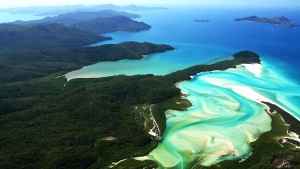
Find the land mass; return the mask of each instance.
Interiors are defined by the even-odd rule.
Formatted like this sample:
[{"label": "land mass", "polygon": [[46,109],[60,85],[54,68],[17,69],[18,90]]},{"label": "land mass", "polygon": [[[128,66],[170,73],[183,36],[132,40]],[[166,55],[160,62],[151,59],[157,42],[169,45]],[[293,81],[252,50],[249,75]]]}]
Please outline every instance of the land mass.
[{"label": "land mass", "polygon": [[256,16],[249,16],[251,17],[238,18],[233,21],[248,22],[255,22],[269,24],[279,25],[287,27],[291,27],[300,26],[300,25],[296,25],[291,23],[291,21],[287,18],[283,16],[279,17],[270,18],[264,17],[261,18]]},{"label": "land mass", "polygon": [[100,34],[100,33],[104,33],[120,31],[125,31],[136,32],[146,30],[150,30],[151,26],[143,22],[135,21],[129,18],[135,18],[140,17],[139,15],[130,13],[110,10],[102,10],[104,11],[90,12],[79,12],[62,14],[57,16],[51,17],[47,17],[43,19],[38,20],[26,21],[16,21],[12,23],[15,24],[25,25],[30,24],[53,23],[62,24],[69,27],[73,27],[83,31],[88,31]]},{"label": "land mass", "polygon": [[[35,169],[52,168],[67,169],[104,168],[113,162],[128,158],[146,155],[158,145],[158,139],[149,134],[145,123],[152,120],[151,115],[157,123],[162,134],[166,126],[166,118],[164,112],[169,109],[182,110],[191,105],[181,98],[181,91],[173,85],[184,80],[190,80],[190,76],[201,72],[234,68],[241,63],[256,63],[260,61],[258,55],[245,51],[233,55],[234,59],[223,61],[210,65],[199,65],[164,76],[143,75],[135,76],[118,76],[95,79],[73,79],[66,84],[66,78],[55,78],[63,74],[60,70],[50,71],[42,76],[21,81],[8,82],[0,84],[0,106],[1,112],[0,117],[0,168],[28,168]],[[81,56],[88,51],[94,53],[95,48],[80,49],[70,52],[75,55],[66,56],[62,53],[55,55],[46,53],[57,53],[57,51],[45,51],[34,54],[18,54],[17,60],[28,57],[33,56],[31,60],[21,63],[14,68],[40,65],[30,62],[42,57],[41,63],[38,72],[46,72],[53,67],[53,62],[68,63],[70,59],[88,66],[91,58]],[[140,58],[142,54],[146,54],[153,49],[153,45],[134,43],[128,43],[124,45],[136,54],[134,58]],[[122,165],[139,168],[150,167],[155,167],[154,162],[149,161],[141,162],[134,160],[125,161]],[[112,52],[121,48],[121,55],[128,50],[120,45],[111,46],[106,45],[96,49]],[[106,57],[115,57],[115,53],[105,53]],[[109,60],[116,60],[119,58],[112,58]]]},{"label": "land mass", "polygon": [[126,10],[137,11],[158,10],[165,10],[168,8],[156,7],[149,7],[133,5],[123,6],[119,6],[111,4],[104,4],[100,5],[93,5],[89,6],[79,5],[57,6],[47,6],[49,7],[41,6],[23,7],[11,8],[1,9],[0,11],[7,12],[14,14],[33,14],[42,16],[63,14],[67,12],[93,12],[101,10],[109,10],[107,9],[116,10]]},{"label": "land mass", "polygon": [[[149,43],[128,42],[111,45],[104,45],[97,47],[81,47],[98,41],[110,39],[96,34],[112,31],[138,31],[146,27],[135,29],[142,24],[131,26],[132,20],[125,16],[112,16],[98,17],[99,13],[88,13],[85,17],[79,18],[85,13],[79,12],[57,17],[50,22],[44,21],[34,23],[4,24],[0,25],[0,128],[0,169],[7,169],[15,168],[22,169],[47,169],[51,168],[64,169],[95,169],[106,168],[114,162],[128,158],[113,168],[154,168],[158,166],[152,161],[138,161],[131,157],[145,156],[156,147],[166,127],[166,120],[165,111],[169,109],[178,110],[183,110],[192,105],[182,97],[182,93],[174,84],[186,80],[197,73],[234,68],[238,65],[248,63],[260,63],[259,55],[249,51],[244,51],[234,54],[232,60],[221,61],[210,65],[198,65],[163,76],[146,75],[126,76],[117,76],[94,79],[74,79],[69,82],[62,76],[67,72],[101,61],[115,61],[125,59],[141,59],[145,55],[157,52],[163,52],[175,49],[168,45],[160,45]],[[243,163],[236,161],[226,161],[210,168],[267,168],[292,167],[299,168],[300,151],[287,143],[277,144],[278,138],[285,136],[287,130],[299,132],[299,122],[275,105],[268,105],[272,111],[276,110],[290,125],[290,129],[283,124],[279,116],[272,116],[272,131],[265,133],[255,142],[251,144],[254,148],[253,155]],[[156,122],[155,135],[149,132]]]},{"label": "land mass", "polygon": [[142,59],[144,55],[160,52],[164,52],[168,50],[173,50],[174,48],[170,46],[166,45],[156,45],[151,43],[143,42],[145,43],[131,42],[126,42],[118,44],[104,45],[96,47],[88,47],[66,48],[43,50],[29,50],[17,52],[10,53],[0,54],[0,68],[1,72],[0,77],[0,82],[9,82],[25,80],[45,76],[54,73],[63,71],[64,72],[70,71],[82,68],[83,66],[93,64],[98,62],[107,61],[114,61],[124,59]]},{"label": "land mass", "polygon": [[113,16],[115,17],[103,18],[99,18],[87,21],[84,21],[69,25],[76,28],[80,30],[88,31],[98,33],[105,33],[121,31],[137,32],[141,31],[148,30],[152,27],[151,26],[143,22],[138,22],[124,16]]},{"label": "land mass", "polygon": [[71,47],[77,47],[89,45],[97,42],[111,39],[112,38],[99,35],[98,34],[80,30],[72,27],[68,27],[61,24],[39,24],[27,25],[5,24],[0,24],[0,53],[3,53],[11,51],[30,50],[50,49],[54,48]]},{"label": "land mass", "polygon": [[135,21],[127,17],[139,17],[139,15],[109,10],[104,11],[92,12],[81,12],[64,14],[54,17],[48,17],[40,20],[28,21],[17,21],[12,23],[0,24],[0,53],[11,52],[9,51],[31,50],[35,50],[59,48],[78,47],[85,46],[99,42],[112,39],[113,38],[100,35],[98,34],[119,31],[129,31],[136,32],[149,29],[152,27],[144,23]]},{"label": "land mass", "polygon": [[209,22],[209,20],[203,20],[202,20],[197,19],[193,21],[197,22]]},{"label": "land mass", "polygon": [[102,11],[86,12],[78,12],[66,13],[51,17],[46,17],[42,19],[37,20],[25,21],[16,21],[12,23],[19,24],[27,24],[46,23],[55,23],[68,24],[68,25],[83,21],[91,20],[99,18],[107,18],[117,16],[124,16],[130,18],[137,18],[141,16],[139,15],[121,11],[107,10],[100,10]]}]

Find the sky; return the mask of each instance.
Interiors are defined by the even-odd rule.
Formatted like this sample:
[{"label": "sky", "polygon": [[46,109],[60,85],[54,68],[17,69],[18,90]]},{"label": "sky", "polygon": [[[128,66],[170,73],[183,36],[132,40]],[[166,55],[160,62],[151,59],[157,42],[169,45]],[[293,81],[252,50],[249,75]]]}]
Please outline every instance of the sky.
[{"label": "sky", "polygon": [[259,7],[287,6],[300,7],[300,0],[0,0],[0,8],[12,7],[29,6],[45,6],[66,5],[83,4],[87,5],[98,4],[105,4],[109,3],[119,5],[128,5],[132,4],[141,5],[147,5],[158,6],[169,5],[167,6],[176,5],[207,5],[230,6],[261,6]]}]

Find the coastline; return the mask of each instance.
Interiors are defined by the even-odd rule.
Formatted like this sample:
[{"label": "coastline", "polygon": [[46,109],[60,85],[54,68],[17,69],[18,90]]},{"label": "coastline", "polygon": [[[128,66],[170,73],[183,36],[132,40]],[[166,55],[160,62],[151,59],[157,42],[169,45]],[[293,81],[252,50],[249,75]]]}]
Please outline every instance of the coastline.
[{"label": "coastline", "polygon": [[[226,70],[233,70],[238,68],[239,67],[243,67],[249,71],[249,72],[253,73],[255,77],[261,77],[262,67],[261,63],[252,63],[248,64],[244,63],[240,63],[242,64],[236,65],[235,69],[234,67],[227,69],[223,69]],[[251,100],[261,103],[261,102],[266,100],[266,99],[261,97],[261,95],[258,100],[257,97],[253,97],[253,92],[255,91],[251,91],[252,93],[247,93],[246,95],[252,96]],[[197,75],[190,75],[189,78],[183,78],[184,80],[179,81],[174,84],[177,86],[179,84],[183,82],[191,81],[194,77],[198,75],[199,73],[195,74]],[[188,92],[184,92],[183,90],[180,90],[181,93],[180,96],[182,99],[186,99],[189,95]],[[129,161],[135,161],[137,162],[135,163],[140,163],[135,160],[137,160],[140,158],[129,158]],[[241,88],[234,88],[238,91],[246,91]],[[126,162],[127,160],[126,159],[122,165],[121,163],[121,166],[126,164],[128,162]],[[252,141],[254,141],[255,142],[259,140],[259,138]],[[219,71],[217,70],[206,70],[209,71]],[[252,156],[250,155],[247,157],[249,158]],[[187,68],[191,70],[193,68]],[[164,128],[162,127],[162,131],[163,130]],[[187,109],[188,107],[184,108]],[[217,163],[216,167],[218,165]],[[184,69],[183,71],[185,71]],[[171,74],[170,76],[172,76]],[[268,101],[270,101],[269,99]]]},{"label": "coastline", "polygon": [[[55,81],[61,79],[51,78],[47,78],[35,85],[36,86],[44,84],[47,89],[56,93],[55,95],[44,94],[45,99],[39,99],[40,104],[44,104],[48,108],[55,112],[65,109],[66,105],[72,107],[72,111],[66,112],[66,115],[78,112],[81,114],[77,115],[79,118],[86,109],[85,105],[91,105],[88,103],[96,103],[92,105],[93,110],[102,110],[101,107],[111,105],[111,101],[117,99],[116,101],[130,107],[124,109],[127,116],[128,121],[132,121],[132,107],[147,103],[156,105],[153,108],[153,115],[158,125],[161,132],[165,129],[162,127],[166,121],[164,113],[167,109],[174,108],[184,112],[183,108],[190,107],[187,101],[182,102],[183,95],[180,91],[174,84],[187,80],[191,80],[191,75],[194,79],[198,77],[196,74],[200,72],[205,72],[209,75],[211,71],[220,70],[233,70],[238,65],[245,63],[258,63],[259,57],[250,52],[243,52],[234,55],[237,56],[232,60],[223,61],[210,65],[202,65],[196,66],[180,71],[164,76],[155,76],[151,75],[141,76],[123,76],[95,79],[81,79],[75,80],[70,83],[66,87],[58,86]],[[98,159],[93,157],[104,158],[108,160],[101,161],[97,161],[97,164],[102,165],[106,162],[112,162],[131,157],[143,156],[157,146],[157,142],[153,141],[144,147],[135,147],[131,144],[126,142],[121,142],[121,135],[109,133],[109,135],[103,134],[95,137],[92,131],[83,128],[84,132],[88,131],[87,136],[91,138],[89,151],[83,151],[93,153],[92,148],[96,146],[96,151],[97,155],[92,155],[94,161]],[[116,140],[103,145],[99,144],[102,140],[96,138],[105,138],[112,135]],[[120,142],[131,150],[130,153],[124,153],[124,149],[118,149],[118,152],[110,150],[116,150]],[[140,128],[142,133],[143,122],[141,117],[133,119],[137,119],[137,123],[142,125]],[[41,92],[43,88],[35,87],[33,94]],[[78,101],[78,97],[83,99],[80,99],[82,106],[71,106],[78,103],[72,101]],[[94,125],[99,126],[99,120],[104,124],[108,120],[101,121],[101,115]],[[62,123],[58,123],[58,125],[70,124],[66,120],[62,119]],[[85,113],[93,115],[100,114],[89,110]],[[102,156],[101,147],[106,151],[106,155]],[[122,163],[130,166],[131,164],[127,160]],[[154,93],[149,92],[149,89],[156,89]],[[110,106],[109,110],[115,110],[116,107]],[[60,106],[62,101],[62,107],[53,107],[53,104]],[[119,115],[124,115],[124,111],[120,111]],[[132,87],[138,89],[132,92]],[[126,139],[131,139],[136,137],[126,137]],[[71,98],[62,100],[66,96]],[[153,162],[145,161],[145,163],[149,163],[153,164]],[[134,164],[141,164],[142,162],[135,162]],[[86,99],[85,95],[92,96]],[[134,129],[132,136],[137,132]],[[91,121],[95,122],[94,117]],[[117,97],[108,97],[110,96],[119,96]],[[68,142],[62,142],[63,145]],[[39,140],[38,136],[35,141]],[[108,102],[103,104],[103,101]],[[252,55],[256,57],[251,58]],[[25,87],[30,85],[26,84]],[[81,150],[87,150],[83,148]],[[39,132],[34,132],[34,134]]]},{"label": "coastline", "polygon": [[[143,21],[152,25],[153,29],[136,33],[124,32],[108,33],[115,39],[101,44],[116,43],[127,41],[162,43],[173,45],[177,50],[160,54],[156,57],[145,57],[122,64],[116,64],[106,68],[119,73],[116,69],[121,68],[126,75],[89,79],[76,79],[66,82],[67,78],[54,78],[98,62],[89,62],[87,57],[83,57],[83,63],[76,62],[80,57],[75,53],[70,55],[70,62],[64,62],[64,57],[56,62],[50,61],[40,63],[30,62],[34,55],[38,56],[44,53],[25,53],[24,60],[20,65],[11,68],[22,80],[15,82],[5,82],[0,85],[1,131],[0,168],[65,168],[74,169],[87,168],[91,169],[104,168],[113,162],[132,157],[138,157],[123,162],[113,168],[141,168],[150,169],[159,167],[153,162],[142,156],[153,150],[161,140],[156,140],[155,134],[162,135],[166,127],[165,111],[171,108],[178,110],[179,115],[193,105],[186,98],[191,96],[188,92],[184,93],[174,86],[178,84],[189,82],[197,78],[200,72],[212,72],[220,70],[236,69],[236,64],[240,65],[239,60],[229,61],[218,60],[219,56],[227,55],[237,51],[248,49],[270,57],[288,65],[275,65],[283,71],[291,70],[289,74],[292,80],[299,81],[299,51],[297,47],[299,43],[299,29],[267,24],[239,23],[231,20],[240,13],[249,14],[253,13],[253,9],[229,7],[225,8],[202,7],[171,8],[168,12],[155,11],[151,12],[145,11],[137,12],[143,17],[136,20]],[[196,163],[191,162],[191,168],[199,169],[209,168],[213,169],[276,168],[300,168],[300,166],[293,167],[294,163],[299,164],[300,158],[299,151],[295,146],[299,137],[299,124],[300,116],[296,115],[298,119],[274,104],[264,103],[266,111],[272,119],[272,130],[263,134],[251,144],[252,149],[249,155],[245,154],[243,161],[235,160],[222,162],[210,167],[193,167]],[[299,22],[299,9],[282,7],[276,8],[255,8],[255,13],[264,16],[274,16],[280,13],[291,18],[295,23]],[[244,92],[254,100],[259,97],[253,97],[253,91],[263,96],[272,89],[272,82],[267,82],[268,89],[263,91],[258,88],[248,92],[248,88],[234,87],[240,92]],[[153,105],[153,114],[144,117],[138,112],[133,112],[134,107],[145,104]],[[187,138],[196,141],[202,139],[208,143],[218,144],[219,139],[215,137],[196,137],[196,129],[194,133],[190,132]],[[228,115],[230,117],[209,121],[218,125],[226,121],[242,117],[246,117],[244,113],[237,112]],[[204,18],[210,18],[215,20],[209,24],[198,24],[191,22],[191,18],[199,18],[199,14]],[[37,17],[17,15],[3,15],[5,20],[13,18],[31,20]],[[260,78],[261,72],[256,68],[247,65],[243,67],[253,74],[255,78]],[[236,102],[232,101],[222,102],[237,111],[241,106]],[[300,100],[294,99],[292,104],[284,104],[282,108],[298,107]],[[208,109],[219,107],[216,103],[198,108]],[[227,155],[238,155],[235,150],[227,154],[219,154],[222,159]],[[211,64],[219,61],[224,64],[214,64],[215,66],[193,66],[203,64]],[[193,154],[205,149],[191,147]],[[300,92],[291,88],[291,96],[295,96]],[[168,118],[176,118],[176,114],[169,111]],[[288,92],[284,84],[281,89],[275,92]],[[241,146],[224,142],[225,147]],[[28,74],[37,74],[30,79],[24,78]],[[178,147],[189,147],[191,144],[178,144]],[[1,75],[13,73],[9,70],[2,71]],[[145,121],[148,117],[150,126],[145,127]],[[255,140],[247,135],[245,141]],[[115,52],[124,56],[126,51]],[[279,101],[286,101],[282,94]],[[263,98],[253,104],[261,104]],[[60,56],[69,55],[61,51]],[[286,82],[285,78],[280,78],[280,82]],[[279,109],[276,114],[272,115],[275,109]],[[159,127],[159,133],[153,126]],[[107,57],[114,59],[114,54]],[[217,132],[224,132],[221,127]],[[2,64],[4,68],[11,65]],[[238,132],[232,135],[240,136]],[[90,56],[97,52],[90,52]],[[211,114],[216,117],[220,115]],[[192,117],[202,117],[198,115]],[[152,123],[154,119],[156,124]]]},{"label": "coastline", "polygon": [[[294,162],[299,158],[299,149],[292,144],[286,142],[282,143],[280,140],[285,137],[288,136],[287,132],[289,127],[285,121],[281,117],[281,113],[287,113],[278,107],[274,105],[269,104],[273,109],[266,110],[266,113],[269,113],[272,120],[272,130],[261,135],[259,139],[251,144],[252,148],[254,146],[252,155],[248,157],[248,159],[242,162],[237,161],[225,161],[220,163],[215,166],[210,167],[210,169],[216,169],[223,168],[221,169],[242,168],[248,168],[252,167],[257,168],[261,168],[265,166],[276,168],[279,168],[279,166],[286,166],[290,165],[291,168],[296,168],[300,165]],[[270,113],[272,110],[278,112],[274,114]]]},{"label": "coastline", "polygon": [[[272,108],[268,105],[273,105],[282,111],[291,116],[297,121],[296,118],[280,108],[281,106],[276,104],[276,103],[264,96],[255,91],[249,87],[243,86],[234,86],[230,89],[238,94],[253,101],[265,106],[268,110]],[[251,64],[243,64],[237,65],[235,69],[231,68],[226,70],[242,71],[244,71],[245,68],[250,73],[252,73],[255,78],[262,78],[263,66],[261,63],[253,63]],[[176,86],[181,89],[181,97],[185,99],[187,99],[191,102],[192,100],[192,104],[194,107],[192,95],[181,86],[179,86],[183,83],[189,83],[187,82],[196,80],[194,78],[202,74],[204,72],[201,72],[194,76],[191,76],[192,79],[183,81],[176,83]],[[168,112],[166,112],[167,114],[167,119],[170,118],[176,117],[181,112],[176,112],[169,114],[172,116],[168,116]],[[221,81],[212,80],[211,83],[218,86],[224,86],[224,84],[218,82],[220,82]],[[254,143],[260,139],[260,137],[255,138],[251,139],[252,136],[249,137],[250,142]],[[289,139],[291,139],[291,137],[287,137],[290,135],[289,131],[285,131],[285,133],[284,138]],[[174,164],[169,163],[171,164],[163,163],[165,164],[158,164],[163,166],[164,167],[170,167],[174,165]],[[240,158],[242,159],[251,157],[251,152],[246,156],[241,156]],[[155,156],[158,156],[151,153],[150,158],[153,159],[157,160]],[[266,129],[266,131],[262,133],[262,135],[269,132],[273,129],[271,128],[268,132]],[[211,73],[218,72],[218,70],[214,70],[216,71],[211,71]],[[269,102],[268,104],[264,104],[264,102]],[[171,124],[175,124],[175,122],[171,122]],[[190,134],[189,138],[191,139],[192,137]],[[295,136],[299,138],[298,134]],[[243,68],[243,70],[238,69]],[[275,115],[269,114],[273,116]],[[289,142],[287,141],[285,140],[285,142]],[[270,118],[274,119],[273,117]],[[260,129],[257,130],[261,130],[261,127]],[[163,155],[166,156],[168,155]],[[233,160],[235,159],[230,159]]]},{"label": "coastline", "polygon": [[[93,72],[94,67],[98,67],[96,66],[100,64],[104,66],[100,66],[103,67],[101,68],[106,67],[117,62],[121,62],[126,63],[124,62],[136,60],[141,61],[147,60],[147,57],[150,57],[157,54],[167,52],[173,50],[175,50],[175,48],[168,46],[169,47],[162,51],[158,51],[147,53],[143,53],[137,58],[131,58],[131,57],[114,60],[100,61],[93,64],[87,65],[85,65],[79,69],[73,70],[68,72],[61,76],[67,79],[67,83],[68,82],[74,79],[81,79],[98,78],[109,77],[114,76],[123,75],[122,73],[113,75],[111,75],[106,71],[110,69],[109,68],[104,69],[101,71],[106,73],[102,75],[98,74],[100,73],[95,74],[95,72]],[[129,42],[124,42],[127,43],[131,43]],[[143,75],[147,75],[145,74],[140,74]],[[114,70],[112,67],[111,69]],[[99,71],[100,70],[96,71],[99,72]],[[101,45],[104,46],[106,45]],[[96,46],[92,47],[93,48]]]},{"label": "coastline", "polygon": [[[174,84],[178,84],[179,82],[188,81],[193,77],[200,72],[208,72],[218,70],[224,70],[237,68],[235,67],[240,64],[252,63],[256,63],[260,62],[259,57],[257,54],[247,51],[243,51],[235,54],[233,56],[234,59],[221,61],[210,65],[200,65],[191,67],[184,70],[178,71],[165,76],[155,76],[152,78],[156,78],[163,79],[168,82],[172,86],[176,87],[175,86]],[[178,101],[174,101],[173,99],[169,99],[163,102],[164,103],[159,103],[155,105],[154,114],[154,116],[160,127],[159,127],[165,136],[165,128],[166,118],[164,114],[165,111],[169,109],[184,111],[185,110],[192,106],[190,102],[188,101],[181,101],[177,100],[178,99],[182,100],[182,99],[186,100],[187,95],[184,95],[184,92],[180,91],[177,87],[178,93],[176,96],[177,99],[174,99]],[[182,104],[176,104],[180,102]]]},{"label": "coastline", "polygon": [[[279,114],[282,119],[282,120],[288,127],[287,134],[288,135],[280,139],[281,144],[282,143],[286,142],[291,144],[295,146],[295,147],[299,149],[300,148],[299,144],[300,146],[300,129],[299,121],[294,117],[287,112],[282,109],[279,107],[270,103],[263,103],[266,104],[270,109],[270,110],[278,114]],[[293,143],[288,140],[286,139],[290,139],[293,140]]]},{"label": "coastline", "polygon": [[300,26],[298,25],[296,25],[292,23],[291,22],[289,19],[283,16],[271,18],[264,17],[250,16],[251,17],[247,17],[234,19],[234,21],[243,22],[252,22],[266,24],[277,25],[291,28],[296,26]]}]

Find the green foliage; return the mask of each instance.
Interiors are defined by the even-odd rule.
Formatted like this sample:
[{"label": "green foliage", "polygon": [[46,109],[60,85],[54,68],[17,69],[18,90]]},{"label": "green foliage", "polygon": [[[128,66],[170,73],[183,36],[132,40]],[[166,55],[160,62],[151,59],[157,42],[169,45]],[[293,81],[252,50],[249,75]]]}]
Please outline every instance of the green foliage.
[{"label": "green foliage", "polygon": [[166,120],[165,111],[169,110],[170,109],[175,110],[182,111],[190,107],[191,105],[191,103],[187,100],[183,99],[178,95],[176,96],[171,98],[166,100],[166,101],[154,105],[153,110],[153,115],[162,133],[163,133],[166,127]]},{"label": "green foliage", "polygon": [[65,47],[77,47],[84,46],[101,41],[107,40],[111,38],[101,36],[96,34],[79,30],[71,27],[67,27],[60,24],[46,24],[30,25],[24,26],[12,24],[0,24],[0,49],[1,53],[9,51],[23,50],[32,49],[49,49]]},{"label": "green foliage", "polygon": [[104,45],[96,47],[65,48],[61,49],[43,50],[30,50],[19,52],[8,53],[0,55],[0,63],[4,65],[0,68],[1,72],[0,77],[0,82],[8,82],[17,81],[35,78],[45,76],[54,73],[61,72],[65,72],[81,68],[83,66],[103,61],[114,61],[124,59],[140,59],[144,56],[141,55],[149,54],[157,52],[163,52],[167,50],[172,50],[173,48],[167,45],[157,45],[149,43],[126,42],[126,43],[117,44],[113,45]]},{"label": "green foliage", "polygon": [[120,31],[125,31],[136,32],[144,30],[148,30],[152,27],[151,26],[142,22],[135,21],[131,19],[124,16],[116,16],[112,17],[104,18],[100,17],[92,20],[78,22],[70,25],[80,30],[88,31],[98,33],[106,33]]},{"label": "green foliage", "polygon": [[270,111],[275,111],[279,113],[280,113],[280,114],[284,120],[285,122],[289,124],[289,131],[291,131],[297,133],[299,136],[300,132],[300,128],[299,121],[291,115],[280,108],[272,104],[264,103],[267,104],[269,108],[270,106]]},{"label": "green foliage", "polygon": [[124,42],[119,44],[125,48],[127,48],[141,54],[142,55],[147,55],[151,53],[153,53],[153,51],[162,52],[166,51],[166,49],[171,50],[175,49],[174,48],[168,45],[164,45],[164,44],[157,45],[152,43],[146,42],[141,43],[133,42]]},{"label": "green foliage", "polygon": [[[140,44],[131,42],[117,45],[106,45],[102,47],[48,50],[42,51],[30,51],[4,55],[0,57],[16,69],[21,67],[34,70],[45,72],[42,77],[29,80],[0,84],[0,169],[15,169],[48,169],[57,168],[66,169],[105,168],[109,163],[136,156],[142,156],[150,152],[158,143],[143,131],[143,117],[134,115],[132,110],[134,106],[147,103],[151,105],[155,103],[154,115],[163,130],[166,122],[163,112],[171,106],[179,110],[190,105],[186,101],[182,105],[174,106],[174,101],[180,101],[180,90],[173,85],[177,82],[189,79],[191,75],[204,71],[229,68],[248,61],[247,57],[249,53],[230,61],[225,61],[210,65],[197,66],[168,75],[164,76],[143,75],[139,76],[119,76],[95,79],[78,79],[68,82],[63,78],[56,78],[62,70],[67,70],[66,68],[49,71],[48,68],[53,66],[53,63],[69,65],[82,65],[89,64],[94,61],[99,61],[107,59],[118,59],[122,55],[135,58],[154,50],[158,52],[172,48],[165,46],[156,46],[146,43]],[[140,162],[126,161],[119,166],[125,168],[132,164],[137,165],[128,167],[137,168],[154,164],[150,162]],[[112,137],[117,139],[109,141],[103,138]],[[17,62],[24,57],[23,61]],[[35,65],[44,65],[39,67]]]},{"label": "green foliage", "polygon": [[[16,165],[15,161],[11,163],[9,159],[20,152],[27,153],[38,152],[41,159],[37,161],[42,164],[35,164],[29,168],[50,168],[57,165],[66,167],[71,165],[74,161],[81,161],[80,164],[84,163],[89,164],[95,157],[94,151],[101,162],[104,161],[104,164],[133,156],[140,156],[148,153],[156,146],[155,142],[151,140],[149,136],[144,133],[142,124],[132,118],[133,115],[131,109],[133,105],[149,102],[152,95],[149,88],[156,87],[152,84],[145,85],[144,81],[153,76],[134,76],[132,77],[120,76],[110,78],[92,79],[74,80],[70,82],[64,88],[60,80],[62,79],[49,78],[41,79],[40,82],[34,80],[30,82],[20,82],[9,85],[11,91],[15,88],[20,88],[27,83],[37,84],[43,82],[47,89],[54,91],[47,93],[41,93],[45,90],[43,87],[34,89],[26,87],[28,90],[24,93],[25,99],[20,92],[18,99],[8,97],[9,95],[2,96],[6,101],[12,99],[15,103],[8,105],[4,103],[0,106],[6,106],[7,111],[3,111],[0,120],[1,127],[0,132],[0,141],[1,145],[0,152],[0,161],[5,161],[5,163],[0,163],[0,167],[3,168]],[[101,138],[112,136],[118,138],[118,144],[113,144],[101,150]],[[28,104],[27,100],[31,92],[32,97],[36,97],[34,105]],[[103,150],[108,152],[105,156],[100,152]],[[79,164],[76,168],[85,168]],[[97,152],[93,150],[96,142],[96,148]],[[14,106],[21,107],[20,109],[15,109]],[[179,93],[175,92],[174,95]]]},{"label": "green foliage", "polygon": [[125,31],[136,32],[144,30],[147,30],[151,28],[151,26],[142,22],[135,21],[129,18],[135,18],[140,16],[138,15],[120,11],[106,10],[94,12],[79,12],[62,14],[57,16],[51,17],[47,17],[39,20],[27,21],[17,21],[12,23],[24,25],[41,24],[52,24],[50,23],[62,24],[66,26],[76,28],[79,30],[98,33],[104,33],[120,31]]},{"label": "green foliage", "polygon": [[[73,12],[60,14],[56,16],[51,17],[47,17],[39,20],[21,21],[16,21],[12,23],[19,24],[23,24],[21,25],[29,24],[48,23],[58,23],[63,24],[69,26],[72,24],[78,23],[78,22],[91,20],[99,18],[107,18],[117,16],[124,16],[130,18],[135,18],[140,17],[139,15],[125,12],[121,11],[116,11],[110,9],[104,10],[92,12],[81,12],[83,11],[77,12]],[[40,8],[33,10],[35,11],[40,10],[41,7],[38,7]]]},{"label": "green foliage", "polygon": [[217,70],[225,70],[231,68],[235,68],[237,65],[249,63],[260,63],[260,60],[258,55],[250,51],[242,51],[233,55],[234,60],[226,60],[222,61],[209,65],[198,65],[188,68],[184,70],[175,72],[165,76],[165,78],[173,82],[174,84],[178,82],[191,79],[190,77],[200,72],[207,72]]}]

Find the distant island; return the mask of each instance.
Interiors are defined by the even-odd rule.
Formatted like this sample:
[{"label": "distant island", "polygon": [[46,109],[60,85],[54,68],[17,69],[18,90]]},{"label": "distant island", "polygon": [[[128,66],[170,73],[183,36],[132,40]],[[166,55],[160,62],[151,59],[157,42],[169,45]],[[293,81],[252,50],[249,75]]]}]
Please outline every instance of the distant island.
[{"label": "distant island", "polygon": [[141,22],[135,21],[127,17],[123,16],[113,16],[115,17],[103,18],[98,18],[91,20],[84,21],[75,23],[67,26],[71,26],[76,28],[80,30],[92,32],[97,33],[107,33],[120,31],[127,32],[137,32],[151,29],[151,26],[143,22]]},{"label": "distant island", "polygon": [[111,4],[102,4],[100,5],[93,5],[89,6],[81,5],[77,5],[57,6],[40,6],[24,7],[20,7],[1,9],[0,11],[3,12],[7,12],[13,14],[34,14],[38,16],[57,15],[63,14],[69,12],[95,12],[101,10],[109,10],[107,9],[114,10],[123,10],[138,11],[159,10],[167,10],[167,8],[159,7],[149,7],[133,5],[123,6],[119,6]]},{"label": "distant island", "polygon": [[203,20],[202,20],[197,19],[193,21],[197,22],[209,22],[209,20]]},{"label": "distant island", "polygon": [[98,10],[100,11],[86,12],[70,12],[62,14],[56,16],[48,17],[42,18],[44,19],[25,21],[16,21],[12,23],[19,24],[24,24],[43,23],[54,23],[71,24],[78,23],[76,22],[91,20],[96,19],[100,17],[103,18],[107,18],[117,16],[124,16],[130,18],[139,18],[140,16],[141,15],[125,12],[121,11],[107,10]]},{"label": "distant island", "polygon": [[69,27],[73,27],[83,31],[87,31],[96,33],[100,34],[101,33],[107,33],[119,31],[123,31],[136,32],[146,30],[150,30],[151,26],[143,22],[134,21],[130,18],[137,18],[141,16],[139,15],[120,11],[108,10],[101,10],[103,11],[89,12],[78,12],[62,14],[57,16],[51,17],[47,17],[39,20],[25,21],[16,21],[12,23],[15,24],[26,25],[30,24],[53,23],[62,24]]},{"label": "distant island", "polygon": [[269,24],[279,25],[287,27],[291,27],[300,26],[300,25],[296,25],[292,23],[291,22],[288,18],[284,17],[285,16],[271,18],[263,17],[262,18],[255,16],[249,16],[251,17],[238,18],[233,21],[246,22],[255,22]]}]

